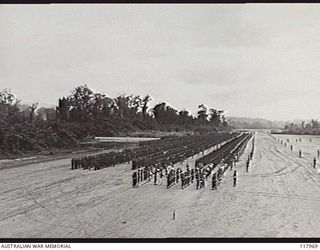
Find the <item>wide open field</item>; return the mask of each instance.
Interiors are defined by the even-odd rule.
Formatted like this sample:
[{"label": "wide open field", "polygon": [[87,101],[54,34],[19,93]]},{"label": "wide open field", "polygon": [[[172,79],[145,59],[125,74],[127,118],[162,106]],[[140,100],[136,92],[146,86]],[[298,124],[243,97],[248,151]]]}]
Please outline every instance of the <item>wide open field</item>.
[{"label": "wide open field", "polygon": [[[228,170],[218,189],[212,192],[210,180],[205,189],[197,190],[192,185],[182,191],[180,185],[169,189],[165,189],[165,183],[156,186],[151,182],[136,188],[131,188],[131,165],[125,164],[97,171],[81,170],[70,171],[70,158],[66,158],[35,163],[28,163],[12,168],[0,168],[0,238],[13,237],[96,237],[114,238],[155,237],[159,238],[172,237],[320,237],[320,176],[317,170],[312,168],[312,160],[320,146],[320,138],[308,136],[273,135],[275,137],[288,138],[294,146],[293,152],[267,133],[259,131],[255,137],[255,153],[248,173],[245,172],[245,161],[251,148],[250,142],[237,166],[239,177],[237,188],[232,185],[232,171]],[[303,150],[303,158],[298,158],[298,149]],[[296,142],[294,138],[302,138],[302,142]],[[177,217],[172,221],[173,209]]]}]

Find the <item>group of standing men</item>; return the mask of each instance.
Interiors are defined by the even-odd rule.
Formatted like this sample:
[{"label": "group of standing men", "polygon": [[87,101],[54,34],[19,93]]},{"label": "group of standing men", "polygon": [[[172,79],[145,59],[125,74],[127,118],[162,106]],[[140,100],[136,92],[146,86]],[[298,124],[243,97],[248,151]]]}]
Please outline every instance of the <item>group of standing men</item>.
[{"label": "group of standing men", "polygon": [[[186,166],[186,170],[184,171],[180,168],[174,168],[174,164],[173,162],[167,166],[160,164],[156,164],[152,166],[139,169],[133,173],[132,178],[133,187],[137,187],[140,184],[145,181],[149,182],[153,177],[154,181],[154,185],[157,185],[165,176],[167,189],[180,182],[181,184],[181,188],[183,189],[187,187],[194,182],[196,182],[196,189],[205,188],[205,184],[209,177],[212,176],[212,190],[217,189],[219,183],[222,179],[224,173],[229,166],[224,165],[219,167],[217,171],[213,172],[217,165],[216,163],[211,163],[205,166],[203,163],[197,162],[194,168],[190,169],[188,163]],[[255,139],[253,137],[252,144],[252,148],[248,157],[246,164],[246,172],[250,171],[249,170],[250,161],[252,160],[254,152]],[[230,161],[231,171],[234,164],[239,158],[239,154],[243,151],[235,151],[233,158]],[[234,187],[236,186],[237,178],[237,172],[235,169],[233,176],[234,183]]]},{"label": "group of standing men", "polygon": [[152,176],[152,168],[150,167],[146,167],[142,169],[140,169],[138,170],[133,173],[132,178],[132,183],[133,187],[137,187],[140,184],[144,182],[149,182],[151,180]]}]

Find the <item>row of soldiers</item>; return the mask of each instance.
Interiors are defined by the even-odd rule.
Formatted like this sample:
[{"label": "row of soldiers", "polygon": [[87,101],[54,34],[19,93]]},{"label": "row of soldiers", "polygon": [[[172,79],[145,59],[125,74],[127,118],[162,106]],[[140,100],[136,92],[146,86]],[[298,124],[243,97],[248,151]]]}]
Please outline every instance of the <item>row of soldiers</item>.
[{"label": "row of soldiers", "polygon": [[183,189],[188,186],[194,181],[195,175],[194,169],[192,169],[190,170],[189,166],[187,163],[186,170],[187,171],[184,171],[180,168],[175,169],[171,169],[167,176],[167,188],[169,188],[174,185],[180,182],[181,182],[181,188]]},{"label": "row of soldiers", "polygon": [[109,154],[100,154],[88,156],[79,157],[71,159],[71,168],[72,170],[76,169],[81,168],[85,170],[87,169],[92,170],[90,169],[98,170],[102,168],[114,166],[118,164],[124,163],[130,161],[131,155],[129,154],[124,154],[126,153],[121,154],[118,152],[114,152],[113,154],[107,153]]},{"label": "row of soldiers", "polygon": [[[205,187],[205,183],[210,175],[212,174],[212,189],[213,190],[217,189],[218,184],[222,179],[224,172],[229,168],[225,165],[221,167],[220,166],[218,170],[216,173],[212,173],[217,164],[210,163],[207,167],[200,168],[196,166],[196,178],[197,184],[195,188],[200,189]],[[244,141],[234,150],[230,157],[232,159],[228,162],[232,170],[232,168],[235,163],[239,158],[239,156],[242,152],[239,150],[243,150],[249,139],[251,138],[252,134],[248,134]],[[248,158],[252,160],[254,149],[254,138],[252,144],[252,149]],[[237,175],[235,170],[233,175],[234,181],[234,186],[236,186]]]},{"label": "row of soldiers", "polygon": [[175,184],[179,181],[180,172],[178,168],[177,170],[175,169],[171,169],[168,173],[166,177],[167,177],[167,188],[169,188]]},{"label": "row of soldiers", "polygon": [[146,167],[144,168],[139,170],[133,173],[132,179],[132,183],[133,187],[137,187],[140,184],[144,182],[148,182],[151,181],[152,175],[152,169],[150,167]]},{"label": "row of soldiers", "polygon": [[[156,186],[158,178],[162,179],[165,174],[167,181],[167,188],[169,188],[176,184],[180,182],[181,184],[181,188],[184,189],[195,182],[196,182],[196,190],[200,189],[205,188],[205,184],[208,180],[209,176],[212,175],[212,190],[217,189],[218,184],[222,179],[223,175],[227,168],[227,166],[220,167],[216,173],[212,173],[216,166],[215,164],[210,164],[206,167],[200,166],[190,170],[190,169],[187,163],[186,169],[187,170],[183,172],[181,168],[173,169],[175,168],[170,168],[170,170],[166,171],[164,175],[160,176],[163,171],[156,170],[154,173],[154,183]],[[156,176],[160,173],[159,177]]]},{"label": "row of soldiers", "polygon": [[167,165],[172,162],[176,163],[182,161],[187,158],[200,152],[203,152],[208,148],[229,138],[235,135],[236,133],[231,134],[229,133],[218,133],[220,134],[215,134],[195,136],[186,136],[157,140],[140,145],[142,147],[127,149],[119,151],[100,154],[80,157],[75,157],[71,159],[71,170],[82,168],[83,169],[92,169],[97,170],[123,163],[132,161],[132,169],[136,169],[141,167],[150,166],[157,164],[165,164]]},{"label": "row of soldiers", "polygon": [[[205,147],[209,142],[215,141],[215,138],[223,138],[227,136],[230,136],[229,133],[224,133],[220,134],[214,134],[207,136],[187,136],[177,137],[166,139],[156,140],[149,144],[142,144],[140,147],[105,153],[94,155],[79,157],[75,157],[71,159],[71,170],[82,168],[83,169],[91,169],[98,170],[104,168],[113,166],[133,160],[139,161],[140,158],[145,159],[152,159],[156,155],[163,156],[163,152],[170,152],[175,150],[179,150],[195,143],[196,142],[201,145]],[[145,164],[139,167],[144,167],[147,165],[154,165],[152,164]],[[133,169],[136,169],[135,163],[133,163]],[[183,155],[180,154],[180,160]],[[176,155],[173,152],[172,155]]]},{"label": "row of soldiers", "polygon": [[[195,167],[194,169],[190,169],[188,163],[184,172],[181,168],[175,169],[171,166],[162,169],[146,167],[138,170],[133,173],[132,178],[132,183],[133,187],[136,187],[140,184],[146,181],[149,182],[153,175],[154,181],[154,185],[157,185],[162,178],[166,177],[167,183],[167,188],[169,188],[176,184],[180,182],[181,184],[181,188],[183,189],[187,187],[196,181],[196,189],[200,189],[205,187],[205,183],[215,167],[215,165],[211,164],[206,167]],[[221,167],[216,174],[215,172],[212,179],[213,183],[212,185],[212,189],[217,189],[217,181],[221,179],[224,172]]]},{"label": "row of soldiers", "polygon": [[[136,187],[140,184],[146,182],[150,182],[153,175],[154,181],[154,185],[157,185],[160,180],[165,177],[167,181],[166,184],[167,188],[169,188],[176,184],[180,182],[181,184],[181,188],[184,189],[195,182],[196,182],[196,190],[200,189],[205,188],[205,184],[208,180],[209,176],[211,175],[212,186],[211,187],[212,190],[216,190],[220,181],[221,181],[225,171],[229,168],[227,165],[220,166],[218,170],[214,174],[213,171],[217,166],[214,164],[210,164],[205,167],[196,167],[190,170],[190,169],[187,163],[186,171],[184,171],[180,168],[175,169],[171,167],[163,169],[159,169],[147,167],[138,170],[134,172],[132,177],[133,181],[133,187]],[[237,172],[238,171],[234,170],[233,179],[233,184],[236,188],[237,178]]]},{"label": "row of soldiers", "polygon": [[148,166],[161,165],[162,168],[171,163],[175,164],[176,163],[181,162],[201,152],[202,152],[203,156],[205,150],[214,146],[218,146],[221,143],[233,137],[238,134],[221,133],[223,134],[216,134],[213,138],[212,136],[208,138],[204,139],[200,141],[195,141],[189,144],[182,147],[178,147],[178,148],[166,151],[159,151],[158,153],[151,156],[149,155],[132,160],[132,169],[134,170],[138,168]]},{"label": "row of soldiers", "polygon": [[252,144],[252,148],[249,154],[248,158],[246,162],[246,172],[249,172],[250,161],[253,159],[254,149],[255,144],[255,140],[253,137]]},{"label": "row of soldiers", "polygon": [[251,138],[254,135],[251,133],[247,133],[239,144],[234,147],[229,153],[227,152],[224,153],[224,158],[223,163],[227,164],[227,165],[231,166],[231,171],[232,169],[234,164],[238,161],[240,156],[244,151],[248,142]]},{"label": "row of soldiers", "polygon": [[[207,165],[211,163],[216,164],[220,163],[223,160],[227,157],[234,158],[238,151],[234,150],[237,145],[245,138],[249,135],[247,134],[242,134],[242,135],[238,137],[231,140],[222,147],[217,150],[214,151],[196,160],[196,166],[199,166],[199,164]],[[232,155],[231,151],[233,151]]]},{"label": "row of soldiers", "polygon": [[[219,168],[217,173],[212,173],[218,162],[216,163],[211,163],[206,165],[202,163],[196,161],[196,165],[194,169],[190,169],[187,163],[186,171],[184,171],[180,168],[174,169],[173,166],[176,162],[170,162],[167,166],[167,162],[163,161],[161,163],[157,163],[151,167],[152,171],[151,172],[149,166],[145,166],[143,170],[148,169],[154,179],[154,184],[157,185],[159,180],[166,176],[167,184],[167,189],[174,185],[180,181],[181,183],[181,188],[183,189],[187,187],[195,181],[196,181],[196,188],[199,189],[204,188],[208,177],[212,174],[212,189],[216,189],[218,181],[220,181],[226,168]],[[234,148],[234,145],[238,145],[239,142],[243,141],[242,143],[246,144],[249,137],[251,137],[251,134],[245,134],[231,141],[234,142],[226,147],[225,146],[215,151],[217,155],[221,154],[220,149],[224,149],[222,152],[229,151]],[[142,170],[137,170],[139,171],[133,173],[133,186],[135,187],[139,185],[138,174]],[[240,147],[238,146],[236,150],[233,151],[234,157],[233,156],[234,161],[240,157],[238,157]],[[254,147],[254,140],[253,145]],[[253,155],[253,149],[252,152]],[[252,154],[251,157],[252,160]]]}]

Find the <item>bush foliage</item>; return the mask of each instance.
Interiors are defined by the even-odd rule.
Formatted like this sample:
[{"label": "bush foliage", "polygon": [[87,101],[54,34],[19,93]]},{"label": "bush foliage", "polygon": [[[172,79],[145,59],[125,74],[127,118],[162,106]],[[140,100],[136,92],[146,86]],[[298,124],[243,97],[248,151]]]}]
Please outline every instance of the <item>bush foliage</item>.
[{"label": "bush foliage", "polygon": [[121,95],[115,98],[108,97],[103,94],[94,92],[86,85],[75,88],[72,92],[72,94],[66,97],[59,98],[56,108],[38,107],[37,103],[30,105],[25,105],[20,102],[11,91],[6,89],[0,92],[0,152],[2,156],[22,153],[27,152],[39,152],[56,148],[75,148],[79,142],[95,136],[125,136],[135,131],[148,131],[152,130],[163,131],[184,131],[211,132],[228,129],[228,124],[223,114],[223,112],[215,109],[209,109],[203,104],[199,105],[199,110],[197,116],[193,116],[186,110],[178,111],[164,102],[158,104],[151,108],[148,106],[151,100],[150,96]]}]

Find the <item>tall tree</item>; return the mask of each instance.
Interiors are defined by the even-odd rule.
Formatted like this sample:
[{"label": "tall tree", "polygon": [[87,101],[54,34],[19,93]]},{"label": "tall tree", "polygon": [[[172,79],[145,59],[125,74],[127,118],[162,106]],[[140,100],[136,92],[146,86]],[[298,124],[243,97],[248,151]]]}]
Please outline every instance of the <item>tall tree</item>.
[{"label": "tall tree", "polygon": [[58,102],[58,106],[56,108],[57,114],[57,118],[63,121],[67,121],[69,119],[70,105],[71,107],[69,100],[67,98],[63,97],[64,98],[59,98]]},{"label": "tall tree", "polygon": [[80,86],[75,88],[71,96],[69,96],[68,100],[71,105],[71,110],[73,119],[78,120],[76,121],[82,122],[86,121],[91,118],[90,117],[90,108],[94,101],[94,92],[85,84],[84,86]]},{"label": "tall tree", "polygon": [[190,114],[189,116],[189,111],[188,111],[184,109],[180,111],[179,112],[179,116],[178,114],[179,119],[179,123],[182,125],[191,125],[193,120],[193,118]]},{"label": "tall tree", "polygon": [[311,127],[314,128],[319,128],[319,122],[316,120],[312,119],[311,122]]},{"label": "tall tree", "polygon": [[130,95],[129,98],[129,102],[128,102],[130,110],[130,113],[129,114],[131,119],[137,115],[140,108],[142,104],[142,101],[141,96],[137,95]]},{"label": "tall tree", "polygon": [[163,103],[156,104],[152,110],[153,113],[156,121],[157,121],[158,124],[160,124],[164,123],[165,117],[166,103],[162,102]]},{"label": "tall tree", "polygon": [[218,127],[222,121],[221,119],[221,115],[222,115],[224,111],[220,110],[217,110],[212,108],[208,111],[210,111],[210,122],[212,122],[214,126]]},{"label": "tall tree", "polygon": [[152,96],[146,95],[142,100],[141,105],[142,103],[142,114],[145,119],[147,111],[148,109],[148,103],[152,100],[151,97]]},{"label": "tall tree", "polygon": [[20,102],[11,91],[10,89],[5,89],[1,92],[0,93],[0,119],[5,119],[17,117],[19,112],[19,106]]},{"label": "tall tree", "polygon": [[203,104],[200,104],[198,107],[197,118],[200,122],[200,123],[205,124],[207,121],[208,115],[207,111],[208,113],[208,111],[207,107]]},{"label": "tall tree", "polygon": [[178,124],[178,111],[170,106],[168,104],[165,110],[165,123],[168,124]]},{"label": "tall tree", "polygon": [[130,96],[122,95],[114,99],[116,117],[117,116],[121,118],[128,117],[129,112],[130,108],[129,105],[130,100]]}]

